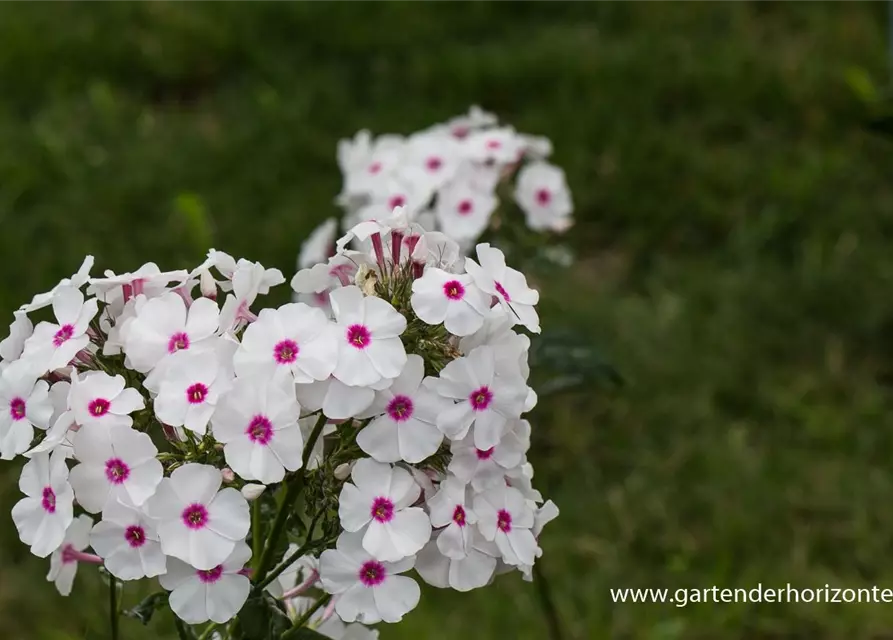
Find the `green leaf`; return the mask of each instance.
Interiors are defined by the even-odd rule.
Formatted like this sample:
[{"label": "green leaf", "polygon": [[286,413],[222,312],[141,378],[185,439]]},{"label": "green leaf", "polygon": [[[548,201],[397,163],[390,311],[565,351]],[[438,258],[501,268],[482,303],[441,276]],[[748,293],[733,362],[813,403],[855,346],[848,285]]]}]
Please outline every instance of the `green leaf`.
[{"label": "green leaf", "polygon": [[268,640],[279,637],[290,628],[291,622],[284,610],[280,608],[279,603],[267,594],[265,593],[259,596],[251,596],[239,613],[238,617],[245,640]]},{"label": "green leaf", "polygon": [[167,606],[168,594],[166,591],[160,591],[151,594],[145,598],[137,605],[131,609],[123,612],[125,616],[137,619],[145,625],[149,623],[153,615],[158,609]]},{"label": "green leaf", "polygon": [[325,639],[326,637],[317,631],[304,627],[294,631],[289,637],[289,640],[314,640]]}]

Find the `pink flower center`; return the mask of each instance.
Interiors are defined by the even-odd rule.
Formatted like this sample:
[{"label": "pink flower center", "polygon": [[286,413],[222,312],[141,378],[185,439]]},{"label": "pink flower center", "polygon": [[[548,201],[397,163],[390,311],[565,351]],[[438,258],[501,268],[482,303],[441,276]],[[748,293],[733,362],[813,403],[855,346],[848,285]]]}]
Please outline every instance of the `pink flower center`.
[{"label": "pink flower center", "polygon": [[62,549],[61,556],[61,560],[63,564],[71,564],[77,562],[77,557],[78,553],[74,546],[67,542]]},{"label": "pink flower center", "polygon": [[493,456],[494,447],[484,450],[480,449],[476,449],[476,455],[479,460],[484,461],[488,460]]},{"label": "pink flower center", "polygon": [[401,195],[395,195],[390,198],[388,202],[390,208],[392,209],[397,207],[404,206],[406,202],[405,196]]},{"label": "pink flower center", "polygon": [[497,528],[501,531],[505,533],[509,533],[512,528],[512,516],[507,510],[503,509],[498,511],[497,516]]},{"label": "pink flower center", "polygon": [[74,327],[69,324],[61,326],[59,330],[54,334],[53,342],[54,346],[58,347],[60,346],[71,338],[74,332]]},{"label": "pink flower center", "polygon": [[372,587],[380,585],[385,580],[386,572],[384,565],[374,560],[370,560],[362,564],[360,568],[358,576],[362,584],[367,587]]},{"label": "pink flower center", "polygon": [[536,191],[535,195],[537,203],[541,206],[547,206],[550,202],[552,198],[551,192],[547,189],[543,188]]},{"label": "pink flower center", "polygon": [[368,168],[369,173],[374,175],[380,172],[382,168],[382,163],[377,161],[370,164]]},{"label": "pink flower center", "polygon": [[458,203],[457,208],[458,214],[463,215],[469,215],[473,210],[473,202],[469,199],[464,199]]},{"label": "pink flower center", "polygon": [[457,280],[447,281],[443,286],[443,290],[446,297],[451,300],[460,300],[464,297],[465,289],[463,285]]},{"label": "pink flower center", "polygon": [[56,496],[51,487],[47,486],[42,490],[42,501],[41,503],[42,507],[46,512],[51,514],[55,512],[56,508]]},{"label": "pink flower center", "polygon": [[458,139],[463,139],[468,136],[470,131],[468,127],[459,125],[452,129],[452,136]]},{"label": "pink flower center", "polygon": [[491,139],[486,142],[486,148],[492,150],[496,150],[501,148],[502,144],[499,140]]},{"label": "pink flower center", "polygon": [[190,345],[190,341],[188,335],[183,332],[178,332],[171,336],[168,343],[168,353],[174,353],[180,350],[188,349]]},{"label": "pink flower center", "polygon": [[197,570],[196,573],[200,581],[206,584],[212,584],[216,582],[221,578],[223,571],[222,565],[219,565],[209,570]]},{"label": "pink flower center", "polygon": [[324,308],[328,303],[329,297],[329,293],[326,291],[320,291],[322,292],[317,292],[313,294],[317,305]]},{"label": "pink flower center", "polygon": [[363,325],[355,324],[348,328],[346,336],[348,343],[352,346],[358,349],[365,349],[369,344],[371,340],[371,336],[368,328]]},{"label": "pink flower center", "polygon": [[273,352],[274,358],[278,364],[289,364],[295,361],[299,352],[299,347],[297,343],[289,339],[284,339],[275,345]]},{"label": "pink flower center", "polygon": [[138,548],[144,545],[146,541],[145,531],[144,531],[143,527],[137,525],[133,525],[126,528],[124,535],[125,539],[131,548]]},{"label": "pink flower center", "polygon": [[10,414],[13,420],[16,421],[23,419],[26,414],[26,403],[24,399],[17,397],[10,402]]},{"label": "pink flower center", "polygon": [[110,402],[103,398],[96,398],[89,403],[88,410],[91,415],[95,417],[100,417],[106,414],[110,408]]},{"label": "pink flower center", "polygon": [[116,458],[107,460],[105,466],[106,476],[109,482],[116,485],[123,483],[129,476],[130,470],[127,464],[120,459]]},{"label": "pink flower center", "polygon": [[495,288],[497,292],[501,295],[506,302],[511,302],[511,297],[500,282],[495,282]]},{"label": "pink flower center", "polygon": [[387,412],[391,419],[397,422],[407,421],[412,416],[414,407],[412,400],[408,397],[403,395],[396,395],[387,405]]},{"label": "pink flower center", "polygon": [[208,512],[204,505],[196,503],[188,506],[184,509],[181,515],[184,524],[190,529],[196,530],[201,529],[206,526],[208,519]]},{"label": "pink flower center", "polygon": [[272,439],[273,433],[272,425],[269,419],[262,415],[255,415],[252,419],[246,429],[246,433],[251,441],[261,445],[266,445]]},{"label": "pink flower center", "polygon": [[383,497],[378,497],[373,502],[370,512],[373,519],[379,522],[385,523],[393,519],[394,511],[394,504],[390,499]]},{"label": "pink flower center", "polygon": [[458,526],[463,527],[466,525],[466,513],[464,507],[461,505],[456,505],[452,519]]},{"label": "pink flower center", "polygon": [[429,171],[435,172],[439,170],[442,166],[444,162],[438,156],[433,156],[428,158],[426,162],[426,166]]},{"label": "pink flower center", "polygon": [[485,385],[470,393],[469,400],[474,411],[482,411],[488,408],[493,398],[493,392]]},{"label": "pink flower center", "polygon": [[186,391],[187,399],[190,404],[200,404],[204,402],[208,393],[208,388],[203,383],[194,383],[188,387]]}]

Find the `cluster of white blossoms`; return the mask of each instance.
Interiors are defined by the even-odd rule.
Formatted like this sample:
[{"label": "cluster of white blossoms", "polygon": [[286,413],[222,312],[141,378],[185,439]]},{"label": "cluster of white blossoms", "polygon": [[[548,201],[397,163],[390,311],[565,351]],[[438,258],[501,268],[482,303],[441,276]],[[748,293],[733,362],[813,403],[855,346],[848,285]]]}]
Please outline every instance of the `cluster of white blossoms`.
[{"label": "cluster of white blossoms", "polygon": [[[163,272],[151,262],[132,273],[91,278],[92,257],[72,276],[20,308],[0,349],[0,453],[4,459],[27,457],[18,486],[24,495],[11,512],[21,539],[39,557],[50,557],[49,577],[64,596],[70,593],[79,562],[102,565],[112,584],[157,576],[174,614],[187,624],[209,624],[201,637],[234,638],[232,621],[251,598],[289,621],[279,638],[289,638],[291,628],[308,627],[325,637],[357,640],[379,637],[369,624],[398,621],[419,602],[420,589],[410,570],[431,585],[465,591],[488,585],[497,573],[517,568],[527,577],[541,552],[537,536],[558,510],[532,487],[533,470],[526,458],[532,426],[521,416],[537,402],[527,382],[529,338],[515,327],[538,333],[537,294],[496,248],[480,243],[474,257],[462,258],[458,244],[439,232],[426,232],[399,208],[384,220],[359,223],[339,242],[335,257],[296,274],[291,284],[300,301],[253,311],[256,298],[285,281],[280,271],[212,250],[197,269]],[[369,255],[347,248],[351,241],[372,245]]]},{"label": "cluster of white blossoms", "polygon": [[[563,169],[546,161],[553,151],[549,139],[520,133],[510,126],[499,126],[496,116],[473,106],[468,113],[408,136],[386,134],[373,138],[368,130],[359,131],[352,140],[342,140],[338,146],[338,161],[343,177],[343,189],[336,202],[344,209],[343,232],[362,221],[385,218],[395,207],[403,207],[411,221],[430,231],[440,231],[458,243],[463,253],[467,253],[487,230],[509,223],[510,212],[500,207],[500,197],[511,197],[521,210],[528,227],[535,232],[565,232],[572,224],[573,203]],[[299,268],[309,267],[328,259],[339,228],[333,217],[319,227],[303,246],[299,259]]]}]

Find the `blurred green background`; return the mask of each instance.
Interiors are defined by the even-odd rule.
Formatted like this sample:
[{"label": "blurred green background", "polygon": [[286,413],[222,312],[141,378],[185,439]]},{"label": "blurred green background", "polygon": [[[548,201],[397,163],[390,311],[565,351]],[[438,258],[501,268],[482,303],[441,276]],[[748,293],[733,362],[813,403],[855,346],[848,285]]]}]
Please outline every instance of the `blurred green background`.
[{"label": "blurred green background", "polygon": [[[11,320],[12,309],[76,269],[84,253],[94,253],[100,269],[128,270],[150,260],[171,268],[195,265],[209,245],[292,272],[297,248],[308,231],[332,212],[341,177],[334,159],[336,141],[359,130],[409,133],[480,104],[523,131],[551,137],[576,199],[578,224],[568,238],[579,258],[568,274],[540,283],[546,326],[562,324],[598,345],[628,381],[622,390],[601,385],[543,402],[534,416],[537,485],[563,509],[544,536],[545,562],[568,638],[892,638],[893,606],[881,604],[768,604],[614,605],[610,587],[893,586],[893,430],[893,199],[891,142],[866,128],[888,81],[885,4],[547,3],[1,4],[0,18],[0,309]],[[0,519],[0,636],[14,640],[105,639],[105,593],[83,568],[71,598],[61,598],[43,578],[48,566],[19,543],[9,516]],[[541,640],[547,636],[533,586],[506,575],[494,587],[464,595],[430,590],[404,623],[383,628],[382,640],[455,638]],[[125,620],[124,639],[170,637],[169,616],[148,629]],[[2,514],[17,500],[15,464],[5,466]]]}]

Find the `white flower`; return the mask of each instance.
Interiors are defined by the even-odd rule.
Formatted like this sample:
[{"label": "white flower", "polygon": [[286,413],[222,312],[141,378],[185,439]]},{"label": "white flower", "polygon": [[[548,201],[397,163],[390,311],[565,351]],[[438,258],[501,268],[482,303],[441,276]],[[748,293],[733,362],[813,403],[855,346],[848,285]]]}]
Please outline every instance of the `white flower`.
[{"label": "white flower", "polygon": [[504,165],[516,162],[520,159],[523,153],[523,144],[521,139],[512,127],[504,127],[472,132],[464,142],[464,150],[469,158],[478,162]]},{"label": "white flower", "polygon": [[142,395],[135,388],[125,388],[125,381],[122,375],[111,376],[102,371],[92,371],[79,376],[73,370],[68,404],[78,425],[101,425],[106,428],[123,427],[130,427],[133,421],[129,414],[144,408],[145,404]]},{"label": "white flower", "polygon": [[328,319],[322,310],[301,303],[289,303],[277,309],[268,308],[261,311],[257,320],[247,327],[234,358],[235,371],[238,376],[255,375],[270,376],[279,369],[291,371],[297,383],[307,383],[316,380],[324,380],[330,376],[335,366],[338,347]]},{"label": "white flower", "polygon": [[296,471],[302,464],[303,439],[298,423],[300,408],[295,399],[291,377],[286,374],[275,381],[264,378],[237,378],[232,387],[222,400],[212,419],[212,428],[215,438],[224,445],[225,460],[234,472],[246,480],[256,480],[265,484],[280,482],[284,477],[285,471]]},{"label": "white flower", "polygon": [[161,549],[155,523],[143,511],[127,501],[111,501],[102,512],[102,520],[94,526],[90,534],[90,543],[96,553],[105,560],[105,567],[113,575],[122,580],[131,580],[162,575],[166,572],[166,557]]},{"label": "white flower", "polygon": [[64,367],[74,358],[76,354],[91,342],[86,334],[90,322],[98,313],[98,302],[94,297],[85,302],[83,295],[79,289],[67,286],[58,288],[53,296],[52,305],[57,323],[41,322],[35,328],[33,333],[25,342],[22,358],[29,361],[38,373],[43,373]]},{"label": "white flower", "polygon": [[56,453],[35,454],[24,467],[19,480],[19,488],[26,497],[19,501],[12,509],[12,516],[21,540],[30,546],[33,554],[39,557],[46,557],[62,544],[67,529],[73,519],[73,493],[68,480],[68,471],[64,455]]},{"label": "white flower", "polygon": [[481,491],[489,487],[504,484],[506,473],[521,463],[530,445],[530,423],[525,420],[511,421],[510,426],[497,445],[483,450],[476,447],[471,433],[462,440],[454,441],[451,446],[452,457],[448,470],[465,483],[470,482],[476,491]]},{"label": "white flower", "polygon": [[447,134],[439,131],[425,131],[414,135],[409,139],[406,148],[406,153],[401,168],[402,175],[413,182],[422,186],[424,190],[433,191],[438,189],[448,182],[455,175],[462,157],[459,143]]},{"label": "white flower", "polygon": [[27,363],[16,361],[4,370],[0,376],[0,453],[5,461],[27,451],[31,445],[35,427],[44,430],[49,428],[53,410],[53,406],[49,396],[49,387],[46,381],[36,379]]},{"label": "white flower", "polygon": [[170,283],[182,283],[188,278],[188,273],[184,270],[162,272],[155,263],[148,262],[133,272],[116,274],[108,269],[105,273],[106,278],[92,278],[87,289],[88,294],[95,295],[99,299],[115,306],[141,294],[148,298],[154,298],[165,292]]},{"label": "white flower", "polygon": [[489,226],[491,216],[498,204],[498,200],[492,192],[484,191],[476,188],[466,181],[456,181],[445,187],[439,192],[435,210],[437,221],[441,229],[449,236],[460,242],[475,241]]},{"label": "white flower", "polygon": [[430,541],[418,554],[415,568],[424,581],[437,588],[451,588],[461,592],[465,592],[485,586],[489,583],[495,572],[499,552],[492,543],[486,542],[478,531],[470,527],[472,535],[472,542],[467,554],[462,558],[451,558],[443,554],[440,549],[440,539],[444,534],[439,534],[437,538]]},{"label": "white flower", "polygon": [[339,515],[342,526],[348,532],[363,532],[363,548],[376,559],[385,562],[394,562],[413,555],[419,551],[430,538],[432,525],[423,509],[411,506],[420,496],[420,487],[406,470],[366,459],[360,459],[354,467],[351,476],[353,483],[344,483],[339,499]]},{"label": "white flower", "polygon": [[245,322],[253,320],[254,316],[250,311],[250,306],[255,300],[258,295],[267,295],[271,287],[285,282],[284,278],[280,270],[274,268],[266,269],[260,264],[240,259],[232,276],[233,294],[227,296],[219,318],[219,326],[222,333],[234,331]]},{"label": "white flower", "polygon": [[166,369],[166,374],[160,385],[159,394],[154,403],[155,414],[160,421],[171,426],[180,426],[203,435],[222,394],[229,388],[230,378],[218,362],[218,356],[214,353],[191,354],[186,352],[173,355]]},{"label": "white flower", "polygon": [[436,528],[443,528],[437,540],[438,549],[446,556],[453,559],[461,559],[467,557],[472,548],[472,534],[477,517],[467,504],[468,500],[466,483],[455,476],[448,476],[440,485],[436,494],[429,499],[427,503],[430,514],[432,526]]},{"label": "white flower", "polygon": [[418,584],[410,578],[398,575],[411,569],[415,559],[411,557],[394,564],[377,560],[364,550],[360,534],[343,533],[337,540],[336,548],[324,551],[320,558],[320,577],[326,592],[338,595],[334,609],[344,622],[358,621],[364,624],[373,624],[380,621],[393,623],[401,620],[403,616],[417,606],[420,596]]},{"label": "white flower", "polygon": [[412,463],[418,463],[434,454],[442,443],[443,435],[436,425],[437,414],[446,407],[445,400],[423,383],[424,373],[423,357],[413,354],[408,357],[404,369],[388,388],[377,392],[372,405],[365,413],[379,416],[358,433],[356,441],[362,450],[380,462],[396,462],[401,460]]},{"label": "white flower", "polygon": [[218,624],[222,624],[233,618],[243,606],[248,597],[251,588],[250,581],[244,574],[244,568],[251,556],[251,549],[242,540],[234,546],[232,553],[221,562],[213,567],[203,570],[198,570],[175,559],[170,560],[167,572],[159,577],[160,585],[171,592],[169,601],[172,611],[187,624],[200,624],[209,620]]},{"label": "white flower", "polygon": [[424,322],[434,325],[443,323],[448,332],[458,336],[466,336],[474,333],[482,327],[485,315],[489,309],[490,297],[482,292],[473,281],[471,276],[466,274],[452,274],[437,268],[428,267],[422,277],[413,281],[412,288],[411,305],[417,316]]},{"label": "white flower", "polygon": [[573,210],[570,193],[566,183],[564,171],[558,167],[545,162],[538,161],[527,164],[519,171],[515,192],[515,199],[525,213],[527,223],[530,228],[539,231],[547,230],[566,231],[572,224],[570,217]]},{"label": "white flower", "polygon": [[[532,533],[537,540],[541,534],[544,526],[559,516],[559,510],[553,501],[549,500],[535,511],[534,520],[534,525],[532,529]],[[522,572],[524,580],[528,581],[532,581],[532,565],[523,565],[519,567]],[[542,554],[541,547],[537,552],[536,557],[539,558]]]},{"label": "white flower", "polygon": [[459,139],[464,139],[473,131],[479,129],[492,126],[497,124],[497,117],[493,114],[482,109],[477,105],[472,105],[466,115],[457,116],[451,119],[446,123],[446,127],[454,138]]},{"label": "white flower", "polygon": [[[336,613],[326,619],[317,626],[316,631],[325,637],[334,640],[379,640],[379,635],[378,630],[367,627],[360,623],[345,624]],[[324,612],[318,612],[311,620],[315,619]],[[309,601],[308,606],[312,605],[313,600]]]},{"label": "white flower", "polygon": [[221,473],[213,466],[190,463],[176,469],[169,478],[163,479],[156,493],[147,503],[147,513],[158,521],[158,534],[164,553],[179,559],[199,569],[210,570],[224,562],[236,546],[248,533],[250,522],[248,503],[236,488],[226,488],[218,492],[221,484]]},{"label": "white flower", "polygon": [[406,351],[399,337],[406,328],[406,319],[387,302],[377,297],[365,297],[355,285],[334,290],[330,297],[337,325],[338,359],[333,375],[344,383],[351,386],[367,386],[378,382],[384,378],[396,378],[406,363]]},{"label": "white flower", "polygon": [[517,368],[522,378],[526,380],[529,376],[528,353],[530,345],[530,339],[525,335],[517,333],[511,329],[514,323],[510,312],[497,305],[490,309],[480,330],[469,336],[462,337],[459,343],[459,349],[464,353],[469,353],[478,346],[485,345],[492,347],[496,357],[496,369],[502,371],[509,371]]},{"label": "white flower", "polygon": [[50,557],[50,569],[47,576],[47,581],[53,581],[59,593],[63,596],[67,596],[71,593],[78,566],[77,552],[81,552],[89,546],[89,536],[93,521],[88,515],[82,515],[73,520],[69,526],[61,545]]},{"label": "white flower", "polygon": [[443,269],[452,272],[460,272],[464,270],[464,258],[460,254],[459,244],[443,233],[430,231],[421,235],[412,253],[413,260],[426,265]]},{"label": "white flower", "polygon": [[329,218],[314,230],[302,244],[298,259],[298,269],[308,268],[320,263],[325,263],[334,252],[337,229],[337,219]]},{"label": "white flower", "polygon": [[539,295],[537,291],[528,287],[525,276],[521,273],[505,265],[505,255],[498,249],[492,247],[487,243],[477,244],[477,254],[480,264],[467,257],[465,263],[467,272],[472,276],[475,282],[484,292],[492,295],[529,330],[535,333],[540,333],[539,319],[535,307],[539,300]]},{"label": "white flower", "polygon": [[69,278],[64,278],[51,290],[47,292],[35,295],[30,303],[21,306],[19,310],[28,313],[50,306],[54,301],[59,290],[66,288],[74,288],[78,289],[84,285],[89,279],[89,273],[94,263],[94,257],[91,255],[87,255],[76,273]]},{"label": "white flower", "polygon": [[81,463],[71,470],[70,481],[79,504],[89,513],[96,513],[102,510],[112,501],[127,498],[139,507],[153,494],[162,477],[163,472],[161,463],[156,459],[157,449],[148,435],[127,427],[109,429],[99,424],[90,424],[80,428],[72,438],[75,456]]},{"label": "white flower", "polygon": [[531,530],[534,525],[534,513],[519,490],[506,486],[502,486],[489,489],[474,498],[474,509],[478,517],[478,527],[486,540],[495,542],[505,562],[511,565],[532,565],[538,552],[538,545]]},{"label": "white flower", "polygon": [[10,333],[0,344],[0,359],[8,361],[15,360],[21,356],[25,342],[31,335],[33,331],[33,326],[31,321],[23,311],[16,311],[14,315],[14,321],[10,325]]},{"label": "white flower", "polygon": [[139,308],[129,327],[124,346],[130,367],[142,373],[147,373],[173,354],[186,350],[206,350],[213,346],[218,325],[219,310],[215,302],[206,298],[198,298],[188,309],[182,297],[175,293],[169,292],[155,298],[148,300]]},{"label": "white flower", "polygon": [[400,165],[404,151],[404,141],[401,136],[391,135],[380,136],[370,144],[368,133],[360,132],[355,139],[356,143],[352,149],[347,141],[339,142],[339,159],[344,175],[344,183],[343,196],[367,195],[393,173]]},{"label": "white flower", "polygon": [[497,374],[494,349],[487,346],[480,346],[464,357],[457,358],[445,366],[436,382],[435,387],[442,396],[458,401],[455,405],[441,412],[437,421],[438,426],[451,440],[459,440],[465,437],[470,427],[474,424],[474,444],[481,449],[489,449],[499,443],[506,429],[507,423],[521,415],[527,395],[527,387],[520,375],[511,370]]},{"label": "white flower", "polygon": [[254,483],[246,483],[240,491],[244,498],[250,502],[260,497],[266,489],[266,485]]}]

